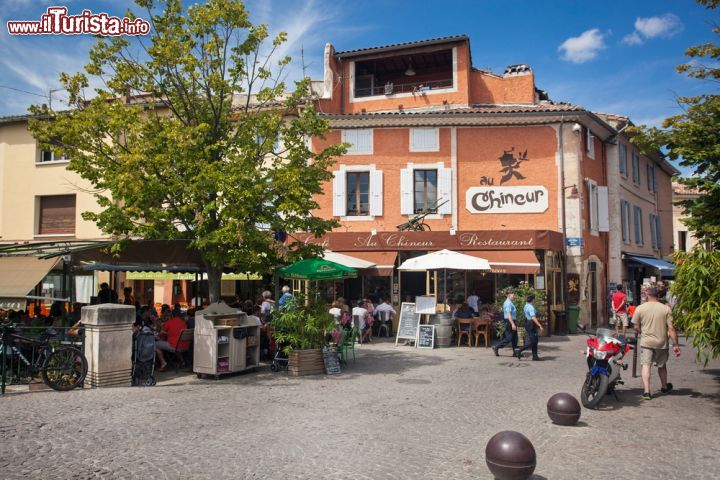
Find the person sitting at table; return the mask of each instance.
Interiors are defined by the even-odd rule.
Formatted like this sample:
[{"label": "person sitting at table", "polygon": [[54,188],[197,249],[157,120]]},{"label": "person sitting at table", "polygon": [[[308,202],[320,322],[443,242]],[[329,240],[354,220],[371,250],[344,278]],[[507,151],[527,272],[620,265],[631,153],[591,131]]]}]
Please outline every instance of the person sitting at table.
[{"label": "person sitting at table", "polygon": [[373,313],[376,319],[380,320],[382,312],[387,312],[387,321],[389,326],[388,335],[392,335],[392,320],[397,314],[396,310],[383,298],[379,298],[379,304],[375,308]]},{"label": "person sitting at table", "polygon": [[342,305],[339,300],[335,300],[332,304],[328,314],[332,315],[336,326],[341,323],[342,311]]},{"label": "person sitting at table", "polygon": [[[167,364],[163,352],[166,351],[170,352],[187,350],[190,345],[190,340],[179,341],[180,336],[182,331],[187,328],[186,322],[182,318],[175,316],[170,316],[170,318],[162,324],[162,329],[160,333],[161,339],[156,342],[156,354],[160,363],[160,367],[159,371],[162,372],[166,370]],[[168,311],[165,313],[169,314],[172,312]]]},{"label": "person sitting at table", "polygon": [[363,299],[357,300],[357,306],[353,308],[352,312],[353,322],[354,322],[355,317],[359,317],[359,321],[358,330],[360,339],[360,343],[363,343],[363,340],[368,340],[366,341],[371,342],[371,323],[367,321],[368,319],[368,312],[366,308],[364,308],[365,302]]},{"label": "person sitting at table", "polygon": [[[469,305],[465,300],[455,311],[454,314],[454,319],[473,319],[474,313],[473,309]],[[461,324],[457,322],[458,329],[464,331],[469,331],[475,327],[476,321],[473,321],[471,325],[467,324]]]},{"label": "person sitting at table", "polygon": [[261,326],[263,325],[259,317],[260,311],[260,306],[255,306],[252,300],[244,300],[242,307],[242,311],[247,314],[249,320],[254,321],[257,326]]}]

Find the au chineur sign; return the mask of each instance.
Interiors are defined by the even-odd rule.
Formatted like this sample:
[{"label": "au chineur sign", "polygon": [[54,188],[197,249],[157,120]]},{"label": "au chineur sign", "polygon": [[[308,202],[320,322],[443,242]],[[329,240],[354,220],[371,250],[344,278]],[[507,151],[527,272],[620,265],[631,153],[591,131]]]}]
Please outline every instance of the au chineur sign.
[{"label": "au chineur sign", "polygon": [[562,235],[558,232],[546,230],[502,230],[500,231],[459,231],[453,236],[448,231],[440,232],[425,231],[419,232],[378,232],[374,234],[368,233],[334,232],[318,237],[305,233],[291,234],[289,240],[309,244],[315,244],[332,251],[432,251],[446,249],[458,251],[469,250],[562,250]]},{"label": "au chineur sign", "polygon": [[483,186],[469,188],[466,193],[466,208],[472,213],[541,213],[546,211],[548,207],[548,192],[544,186],[507,186],[503,187]]}]

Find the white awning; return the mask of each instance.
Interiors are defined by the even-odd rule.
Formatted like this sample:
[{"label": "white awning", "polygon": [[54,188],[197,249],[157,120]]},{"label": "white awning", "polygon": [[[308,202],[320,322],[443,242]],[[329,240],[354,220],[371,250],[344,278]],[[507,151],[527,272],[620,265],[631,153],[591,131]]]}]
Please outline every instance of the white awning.
[{"label": "white awning", "polygon": [[7,257],[0,257],[0,298],[13,299],[10,301],[16,303],[31,293],[37,284],[41,282],[46,275],[51,271],[60,260],[60,258],[42,259],[32,256],[9,256]]},{"label": "white awning", "polygon": [[376,264],[359,258],[326,250],[323,254],[323,259],[348,267],[358,269],[366,269],[371,268],[376,266]]}]

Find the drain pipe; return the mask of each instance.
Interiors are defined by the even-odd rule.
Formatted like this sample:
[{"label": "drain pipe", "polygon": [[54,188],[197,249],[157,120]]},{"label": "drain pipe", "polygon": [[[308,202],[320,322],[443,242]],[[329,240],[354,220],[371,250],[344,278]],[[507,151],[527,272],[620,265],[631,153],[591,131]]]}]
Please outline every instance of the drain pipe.
[{"label": "drain pipe", "polygon": [[567,297],[568,293],[567,286],[567,236],[566,211],[564,157],[564,115],[561,115],[558,139],[560,150],[560,161],[561,205],[561,217],[562,239],[563,243],[562,250],[562,262],[561,266],[562,290],[563,309],[565,313],[566,325],[568,324],[568,301]]}]

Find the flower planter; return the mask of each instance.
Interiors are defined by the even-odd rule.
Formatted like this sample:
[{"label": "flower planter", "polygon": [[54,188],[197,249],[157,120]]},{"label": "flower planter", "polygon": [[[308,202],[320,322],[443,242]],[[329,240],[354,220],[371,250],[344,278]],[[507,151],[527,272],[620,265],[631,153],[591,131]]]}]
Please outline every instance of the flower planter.
[{"label": "flower planter", "polygon": [[299,376],[323,374],[325,373],[322,351],[323,350],[317,349],[311,350],[294,350],[289,353],[288,370],[290,376]]}]

